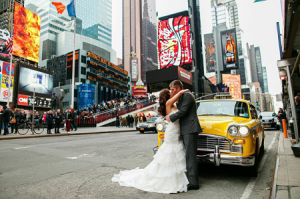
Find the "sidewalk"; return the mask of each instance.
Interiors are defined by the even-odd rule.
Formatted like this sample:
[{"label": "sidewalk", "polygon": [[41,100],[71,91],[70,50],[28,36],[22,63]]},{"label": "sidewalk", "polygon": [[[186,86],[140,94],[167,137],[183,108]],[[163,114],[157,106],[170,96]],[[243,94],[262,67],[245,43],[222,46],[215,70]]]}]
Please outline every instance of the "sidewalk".
[{"label": "sidewalk", "polygon": [[273,186],[275,194],[272,198],[281,199],[293,199],[300,198],[300,157],[295,157],[291,148],[292,143],[291,142],[291,137],[285,138],[283,133],[280,133],[278,148],[278,154],[276,168],[274,178],[274,184]]},{"label": "sidewalk", "polygon": [[15,134],[3,135],[3,130],[1,131],[0,140],[19,139],[30,138],[45,137],[60,136],[79,135],[90,134],[109,133],[128,132],[136,131],[136,129],[135,127],[131,128],[127,127],[118,128],[113,126],[109,127],[104,127],[84,128],[78,128],[77,131],[71,131],[68,135],[67,132],[61,129],[60,130],[60,134],[54,134],[54,129],[50,130],[52,134],[47,134],[47,128],[45,128],[42,134],[38,135],[34,134],[33,136],[30,130],[26,135]]}]

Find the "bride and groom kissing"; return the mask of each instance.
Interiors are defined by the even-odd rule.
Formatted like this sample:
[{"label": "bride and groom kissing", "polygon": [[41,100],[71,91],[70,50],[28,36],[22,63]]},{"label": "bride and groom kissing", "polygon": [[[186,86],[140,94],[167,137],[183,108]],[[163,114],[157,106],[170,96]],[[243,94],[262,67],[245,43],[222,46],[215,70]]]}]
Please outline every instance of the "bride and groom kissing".
[{"label": "bride and groom kissing", "polygon": [[202,132],[199,121],[197,117],[196,109],[197,109],[195,100],[192,94],[187,90],[183,90],[183,83],[179,80],[175,80],[169,84],[170,89],[163,89],[159,95],[159,106],[158,111],[169,123],[165,131],[164,142],[154,156],[153,161],[143,169],[138,168],[131,170],[126,170],[114,175],[112,179],[113,182],[118,182],[121,186],[132,187],[148,192],[165,193],[165,194],[183,192],[187,192],[187,190],[199,190],[198,174],[197,147],[197,139],[198,133]]}]

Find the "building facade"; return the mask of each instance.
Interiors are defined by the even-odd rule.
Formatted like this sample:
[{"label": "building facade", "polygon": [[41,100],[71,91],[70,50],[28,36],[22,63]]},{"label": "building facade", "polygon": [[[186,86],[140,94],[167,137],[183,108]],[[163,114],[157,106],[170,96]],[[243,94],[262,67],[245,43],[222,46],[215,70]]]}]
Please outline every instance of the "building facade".
[{"label": "building facade", "polygon": [[[108,51],[103,46],[104,44],[99,41],[82,35],[76,34],[76,40],[81,41],[76,43],[75,72],[74,107],[78,108],[78,93],[79,95],[78,86],[81,84],[91,84],[95,85],[94,102],[98,104],[103,100],[108,101],[112,99],[122,97],[127,95],[129,90],[128,87],[130,82],[129,79],[128,72],[118,67],[108,60],[116,60],[116,52],[111,49]],[[54,57],[51,59],[47,60],[47,71],[54,71],[54,79],[53,83],[54,87],[60,86],[65,92],[65,97],[63,100],[63,104],[64,108],[70,107],[71,95],[71,72],[73,57],[73,46],[68,46],[68,43],[72,41],[72,37],[73,33],[64,31],[57,35],[57,40],[61,45],[56,50],[60,56]]]},{"label": "building facade", "polygon": [[263,76],[264,86],[264,90],[267,94],[269,91],[268,86],[268,82],[267,71],[266,67],[262,67],[263,71]]},{"label": "building facade", "polygon": [[7,29],[11,34],[13,31],[13,26],[14,22],[13,18],[14,14],[14,3],[17,3],[23,6],[24,6],[24,0],[0,0],[0,29]]},{"label": "building facade", "polygon": [[[74,32],[74,27],[68,28],[67,27],[71,22],[75,18],[71,17],[67,17],[57,14],[57,10],[50,0],[26,0],[25,7],[41,17],[40,41],[39,66],[42,67],[46,67],[47,60],[60,55],[56,50],[61,44],[57,42],[57,38],[58,34],[65,31]],[[112,18],[111,20],[112,8],[111,1],[101,0],[92,0],[88,2],[81,0],[76,0],[76,25],[75,29],[77,34],[80,34],[98,41],[109,48],[110,50],[111,46],[111,26]],[[70,2],[67,0],[62,0],[63,3]],[[67,45],[73,44],[73,40],[72,42]],[[75,36],[70,36],[73,38]]]},{"label": "building facade", "polygon": [[155,70],[158,68],[157,61],[157,41],[156,18],[156,5],[155,1],[149,0],[123,0],[123,61],[124,69],[131,72],[131,78],[132,82],[136,82],[140,79],[144,84],[146,81],[146,72],[151,70]]}]

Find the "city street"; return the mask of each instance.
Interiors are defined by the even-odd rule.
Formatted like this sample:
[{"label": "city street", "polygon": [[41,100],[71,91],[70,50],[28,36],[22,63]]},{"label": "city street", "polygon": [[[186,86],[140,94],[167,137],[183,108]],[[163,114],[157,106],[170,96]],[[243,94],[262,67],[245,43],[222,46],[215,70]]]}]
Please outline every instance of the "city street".
[{"label": "city street", "polygon": [[26,198],[30,199],[37,198],[103,198],[107,199],[112,198],[126,198],[130,199],[134,198],[138,199],[143,198],[199,198],[269,198],[270,189],[272,182],[273,172],[275,168],[279,132],[271,130],[266,130],[265,151],[264,156],[260,158],[259,175],[257,178],[252,178],[247,175],[247,169],[234,166],[226,166],[216,167],[209,164],[205,165],[201,164],[199,168],[199,172],[200,190],[177,194],[168,195],[144,192],[133,188],[121,187],[116,183],[111,182],[112,175],[120,172],[120,170],[131,169],[138,167],[143,168],[152,161],[153,152],[152,148],[157,145],[157,134],[151,133],[140,134],[139,132],[131,132],[87,135],[52,137],[26,139],[8,140],[4,140],[0,141],[0,198]]}]

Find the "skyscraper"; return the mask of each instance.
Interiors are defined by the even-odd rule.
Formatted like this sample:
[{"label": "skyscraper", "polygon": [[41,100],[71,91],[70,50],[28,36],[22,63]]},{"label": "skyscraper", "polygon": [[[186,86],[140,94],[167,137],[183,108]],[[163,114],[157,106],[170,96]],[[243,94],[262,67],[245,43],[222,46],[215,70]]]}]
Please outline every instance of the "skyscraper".
[{"label": "skyscraper", "polygon": [[[98,40],[106,46],[111,47],[111,29],[112,17],[111,19],[112,7],[111,0],[90,0],[88,4],[83,0],[76,0],[76,33]],[[41,17],[40,44],[40,49],[39,66],[46,66],[47,60],[56,55],[57,55],[57,47],[56,38],[58,34],[64,31],[69,31],[73,32],[74,28],[70,30],[66,28],[68,24],[74,19],[70,17],[65,17],[59,14],[57,14],[57,10],[50,0],[26,0],[25,7]],[[61,0],[61,2],[70,2],[67,0]]]},{"label": "skyscraper", "polygon": [[156,50],[157,42],[156,19],[156,2],[152,0],[123,0],[123,62],[125,70],[130,71],[131,75],[131,80],[135,82],[140,79],[145,83],[146,81],[146,72],[152,70],[157,70],[157,48]]},{"label": "skyscraper", "polygon": [[262,66],[261,56],[260,47],[255,47],[255,55],[256,63],[257,77],[258,81],[260,84],[262,91],[265,92],[264,87],[263,71]]},{"label": "skyscraper", "polygon": [[267,71],[266,67],[262,67],[263,71],[263,75],[264,85],[264,90],[266,93],[269,92],[268,87],[268,82]]}]

